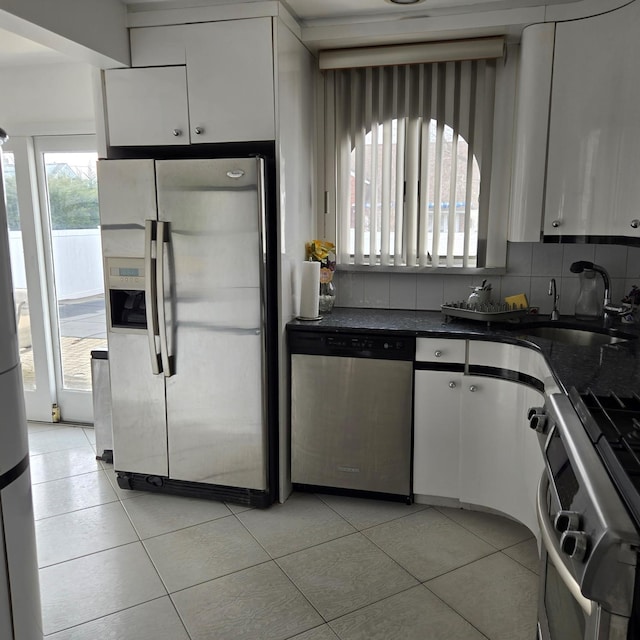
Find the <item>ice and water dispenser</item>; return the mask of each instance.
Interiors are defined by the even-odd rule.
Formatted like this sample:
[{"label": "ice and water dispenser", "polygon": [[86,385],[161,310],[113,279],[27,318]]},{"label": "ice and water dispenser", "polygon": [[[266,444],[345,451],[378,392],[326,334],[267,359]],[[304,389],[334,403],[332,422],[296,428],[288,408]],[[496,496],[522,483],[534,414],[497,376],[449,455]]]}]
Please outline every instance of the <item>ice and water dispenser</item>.
[{"label": "ice and water dispenser", "polygon": [[143,258],[106,258],[106,266],[108,293],[109,319],[109,329],[118,331],[143,330],[147,329],[145,290],[145,262]]}]

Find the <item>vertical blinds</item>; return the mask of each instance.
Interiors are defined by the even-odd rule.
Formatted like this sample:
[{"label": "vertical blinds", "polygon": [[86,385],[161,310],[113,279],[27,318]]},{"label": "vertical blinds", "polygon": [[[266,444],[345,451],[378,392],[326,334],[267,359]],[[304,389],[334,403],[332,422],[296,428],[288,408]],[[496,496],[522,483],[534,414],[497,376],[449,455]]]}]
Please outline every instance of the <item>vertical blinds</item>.
[{"label": "vertical blinds", "polygon": [[331,121],[335,134],[337,234],[338,258],[342,264],[413,266],[476,266],[483,260],[476,248],[484,246],[482,218],[489,202],[488,180],[480,186],[480,174],[490,174],[495,84],[495,59],[361,67],[327,71],[329,108],[333,111]]}]

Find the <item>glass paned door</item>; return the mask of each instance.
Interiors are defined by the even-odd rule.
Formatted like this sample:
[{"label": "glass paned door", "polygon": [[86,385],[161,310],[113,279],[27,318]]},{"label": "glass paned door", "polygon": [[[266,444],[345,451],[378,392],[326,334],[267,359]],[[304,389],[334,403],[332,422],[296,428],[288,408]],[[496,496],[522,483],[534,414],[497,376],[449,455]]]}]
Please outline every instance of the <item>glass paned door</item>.
[{"label": "glass paned door", "polygon": [[54,275],[57,316],[63,390],[91,391],[90,363],[92,349],[106,348],[106,328],[96,172],[97,153],[66,152],[44,154]]},{"label": "glass paned door", "polygon": [[9,243],[14,300],[24,390],[34,391],[36,387],[36,381],[31,330],[31,320],[29,304],[27,293],[27,282],[25,265],[23,235],[18,202],[16,182],[15,159],[13,152],[3,152],[2,167],[4,178],[8,225],[9,229]]},{"label": "glass paned door", "polygon": [[43,234],[47,256],[49,309],[57,396],[63,421],[93,422],[91,384],[91,350],[107,349],[105,307],[96,169],[97,156],[94,138],[36,138]]}]

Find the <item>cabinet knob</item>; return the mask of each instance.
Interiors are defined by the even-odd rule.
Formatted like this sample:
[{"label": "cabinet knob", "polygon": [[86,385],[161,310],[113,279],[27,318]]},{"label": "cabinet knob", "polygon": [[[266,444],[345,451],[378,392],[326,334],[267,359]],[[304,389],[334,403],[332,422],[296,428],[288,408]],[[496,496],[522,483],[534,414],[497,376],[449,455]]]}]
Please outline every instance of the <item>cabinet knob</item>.
[{"label": "cabinet knob", "polygon": [[553,228],[557,228],[561,226],[561,224],[560,220],[553,220],[551,224]]},{"label": "cabinet knob", "polygon": [[471,392],[476,392],[477,390],[477,386],[475,385],[470,385],[469,390]]},{"label": "cabinet knob", "polygon": [[635,219],[631,221],[630,226],[635,229],[638,229],[640,226],[640,221],[639,219]]},{"label": "cabinet knob", "polygon": [[172,130],[172,135],[176,137],[178,137],[183,134],[181,130],[176,128]]},{"label": "cabinet knob", "polygon": [[200,127],[195,127],[194,132],[197,135],[199,135],[203,133],[204,132],[204,128]]},{"label": "cabinet knob", "polygon": [[456,387],[456,383],[454,381],[450,381],[448,386],[449,386],[450,389],[455,389]]},{"label": "cabinet knob", "polygon": [[436,358],[440,358],[442,355],[442,351],[438,350],[437,349],[434,353],[434,355]]}]

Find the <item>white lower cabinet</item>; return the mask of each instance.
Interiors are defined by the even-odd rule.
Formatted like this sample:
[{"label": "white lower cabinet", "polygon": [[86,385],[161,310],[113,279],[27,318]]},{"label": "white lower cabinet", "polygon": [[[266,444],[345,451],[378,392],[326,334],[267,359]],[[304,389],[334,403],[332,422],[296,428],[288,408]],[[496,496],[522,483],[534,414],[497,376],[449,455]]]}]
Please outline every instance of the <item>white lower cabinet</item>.
[{"label": "white lower cabinet", "polygon": [[416,370],[415,376],[414,423],[414,461],[413,488],[414,494],[426,496],[438,496],[450,498],[459,498],[460,406],[460,399],[463,374],[428,370]]},{"label": "white lower cabinet", "polygon": [[[460,486],[459,499],[463,502],[488,507],[510,515],[533,530],[537,529],[535,510],[536,487],[542,471],[542,456],[540,452],[536,433],[529,428],[527,417],[528,407],[539,406],[543,403],[542,394],[531,387],[507,380],[466,375],[461,395],[460,418]],[[537,469],[532,477],[531,468]]]},{"label": "white lower cabinet", "polygon": [[530,406],[540,406],[543,402],[542,393],[528,386],[508,380],[440,371],[416,370],[415,377],[414,449],[414,493],[418,502],[423,497],[443,497],[496,510],[511,516],[536,532],[535,499],[537,483],[544,468],[536,434],[528,426],[527,413]]}]

